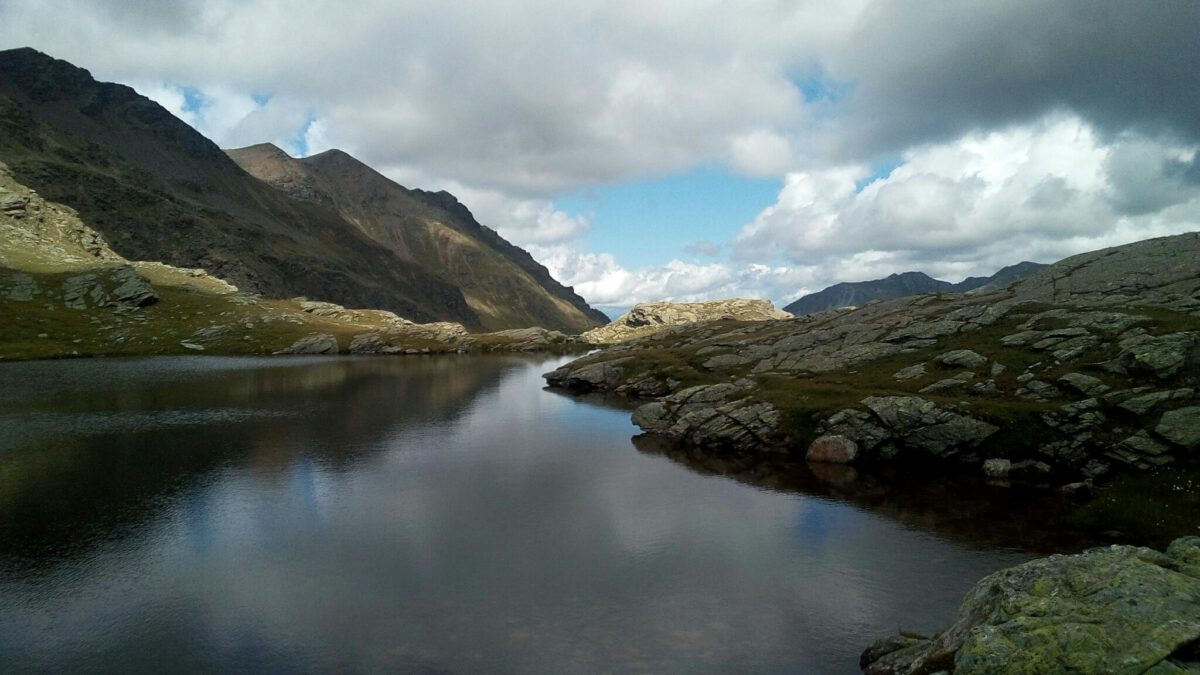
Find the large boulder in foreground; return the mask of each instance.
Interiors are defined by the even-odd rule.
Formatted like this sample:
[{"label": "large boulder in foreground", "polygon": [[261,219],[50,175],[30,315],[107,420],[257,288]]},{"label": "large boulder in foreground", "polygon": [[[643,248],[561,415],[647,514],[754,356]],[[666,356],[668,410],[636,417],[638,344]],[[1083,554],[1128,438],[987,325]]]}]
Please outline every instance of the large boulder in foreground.
[{"label": "large boulder in foreground", "polygon": [[1179,538],[1163,553],[1141,547],[1121,546],[1093,549],[1077,555],[1046,557],[995,573],[981,580],[965,597],[958,622],[933,639],[902,635],[881,639],[864,652],[860,665],[868,675],[890,675],[950,672],[960,675],[991,673],[1049,674],[1054,673],[1200,673],[1200,537]]},{"label": "large boulder in foreground", "polygon": [[775,308],[769,300],[745,299],[729,299],[705,302],[689,303],[656,302],[639,304],[609,324],[584,332],[581,336],[586,342],[599,345],[613,344],[653,334],[673,326],[725,319],[752,321],[790,319],[793,315]]}]

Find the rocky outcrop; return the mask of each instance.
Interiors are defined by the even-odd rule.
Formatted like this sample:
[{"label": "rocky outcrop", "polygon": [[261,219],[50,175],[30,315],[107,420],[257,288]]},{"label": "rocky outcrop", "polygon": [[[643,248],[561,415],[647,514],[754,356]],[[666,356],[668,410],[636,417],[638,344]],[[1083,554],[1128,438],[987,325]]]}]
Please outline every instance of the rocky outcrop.
[{"label": "rocky outcrop", "polygon": [[656,302],[639,304],[607,325],[584,332],[580,337],[588,343],[599,345],[613,344],[654,334],[670,327],[724,319],[744,321],[755,321],[789,319],[791,315],[775,308],[770,301],[750,299],[732,299],[705,302],[689,303]]},{"label": "rocky outcrop", "polygon": [[539,327],[526,328],[497,331],[488,335],[487,342],[490,346],[508,351],[531,352],[546,351],[583,344],[577,336],[570,336],[560,332]]},{"label": "rocky outcrop", "polygon": [[1200,248],[1200,231],[1175,236],[1151,239],[1074,256],[1042,270],[1016,283],[1012,288],[1016,301],[1095,307],[1115,307],[1145,305],[1170,308],[1200,316],[1200,256],[1195,255]]},{"label": "rocky outcrop", "polygon": [[[1200,388],[1200,235],[1186,234],[1068,259],[999,291],[965,295],[917,296],[875,303],[856,310],[831,311],[785,321],[713,322],[679,325],[617,344],[546,374],[548,384],[580,390],[600,389],[638,397],[669,399],[688,386],[742,382],[736,393],[710,403],[715,409],[747,398],[770,404],[786,423],[763,439],[771,448],[800,453],[820,434],[841,435],[858,445],[855,461],[927,459],[951,459],[981,468],[989,458],[1010,462],[1013,476],[1085,484],[1118,468],[1146,469],[1196,458],[1191,433],[1183,430]],[[668,417],[640,415],[647,431],[687,440],[712,423],[696,413]],[[1090,292],[1073,277],[1077,272],[1116,294]],[[1130,280],[1119,275],[1132,269],[1141,270]]]},{"label": "rocky outcrop", "polygon": [[339,350],[337,339],[334,335],[317,333],[305,336],[297,340],[290,346],[274,353],[278,355],[308,355],[337,354]]},{"label": "rocky outcrop", "polygon": [[1147,548],[1122,546],[1095,549],[1076,555],[1039,559],[987,576],[968,593],[961,606],[958,620],[948,629],[930,638],[905,633],[880,640],[863,653],[860,665],[867,675],[921,675],[943,671],[963,675],[1006,672],[1019,673],[1183,673],[1200,671],[1200,536],[1178,539],[1162,553]]},{"label": "rocky outcrop", "polygon": [[634,413],[633,422],[648,432],[670,436],[685,442],[704,447],[720,447],[735,450],[768,450],[779,446],[773,442],[781,418],[779,412],[771,404],[746,396],[746,386],[733,383],[726,383],[688,388],[658,401],[641,406]]},{"label": "rocky outcrop", "polygon": [[158,296],[149,281],[126,264],[67,276],[61,283],[61,300],[68,309],[81,310],[91,307],[111,307],[128,310],[140,308],[152,304],[158,300]]},{"label": "rocky outcrop", "polygon": [[867,410],[847,409],[837,412],[822,423],[819,428],[823,433],[834,434],[854,441],[863,452],[887,459],[893,458],[905,452],[915,452],[938,457],[948,457],[977,446],[1000,429],[996,426],[967,415],[944,408],[933,402],[916,396],[865,397],[860,403]]},{"label": "rocky outcrop", "polygon": [[579,393],[585,393],[597,390],[616,389],[625,377],[625,365],[632,360],[619,358],[607,359],[598,363],[577,366],[570,364],[544,375],[549,386],[563,388]]}]

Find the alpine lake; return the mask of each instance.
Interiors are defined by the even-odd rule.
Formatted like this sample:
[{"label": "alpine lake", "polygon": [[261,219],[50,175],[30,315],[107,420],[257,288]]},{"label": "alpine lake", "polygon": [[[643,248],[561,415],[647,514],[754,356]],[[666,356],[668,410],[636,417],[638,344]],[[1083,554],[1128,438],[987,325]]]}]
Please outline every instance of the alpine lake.
[{"label": "alpine lake", "polygon": [[[987,573],[1051,552],[1073,552],[1110,541],[1159,544],[1173,534],[1129,506],[1075,505],[1050,491],[985,483],[978,475],[938,476],[806,464],[786,457],[739,457],[665,446],[639,436],[622,401],[570,397],[544,388],[541,374],[564,362],[563,358],[462,355],[394,358],[242,358],[194,357],[77,360],[0,364],[0,673],[321,672],[672,672],[853,673],[861,651],[876,638],[902,630],[929,633],[951,623],[963,594]],[[1116,533],[1093,524],[1105,508],[1130,518]]]}]

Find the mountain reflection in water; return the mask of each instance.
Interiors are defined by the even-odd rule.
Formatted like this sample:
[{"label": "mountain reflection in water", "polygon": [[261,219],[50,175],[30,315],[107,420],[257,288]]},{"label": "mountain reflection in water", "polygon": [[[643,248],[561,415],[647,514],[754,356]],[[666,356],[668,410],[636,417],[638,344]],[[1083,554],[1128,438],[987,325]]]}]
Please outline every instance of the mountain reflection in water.
[{"label": "mountain reflection in water", "polygon": [[929,632],[949,622],[964,591],[984,574],[1075,541],[1040,510],[985,506],[990,496],[948,485],[894,490],[877,477],[817,476],[801,465],[664,450],[667,460],[633,437],[628,412],[548,393],[539,377],[558,361],[508,357],[461,356],[387,359],[226,359],[205,357],[0,364],[0,672],[320,671],[515,672],[853,672],[863,646],[899,628]]}]

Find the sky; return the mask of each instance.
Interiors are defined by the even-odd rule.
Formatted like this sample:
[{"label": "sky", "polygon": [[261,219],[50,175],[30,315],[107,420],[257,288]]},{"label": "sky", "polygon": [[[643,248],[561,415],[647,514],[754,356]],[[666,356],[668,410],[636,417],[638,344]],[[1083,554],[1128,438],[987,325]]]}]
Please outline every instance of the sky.
[{"label": "sky", "polygon": [[271,141],[297,157],[342,148],[407,187],[451,191],[483,222],[532,254],[559,279],[602,310],[646,301],[760,297],[782,304],[837,282],[867,280],[914,269],[954,282],[1024,260],[1047,262],[1097,248],[1200,228],[1200,0],[679,0],[440,2],[304,0],[0,0],[0,48],[30,46],[88,69],[99,79],[127,83],[226,148]]}]

